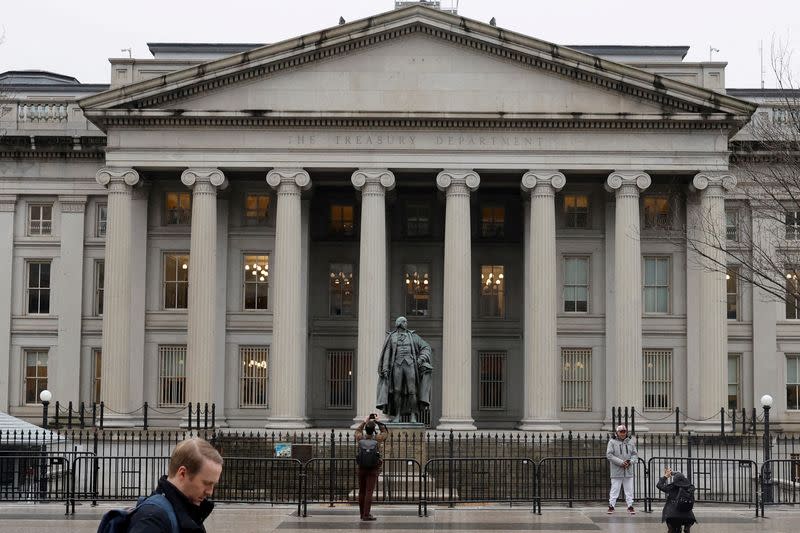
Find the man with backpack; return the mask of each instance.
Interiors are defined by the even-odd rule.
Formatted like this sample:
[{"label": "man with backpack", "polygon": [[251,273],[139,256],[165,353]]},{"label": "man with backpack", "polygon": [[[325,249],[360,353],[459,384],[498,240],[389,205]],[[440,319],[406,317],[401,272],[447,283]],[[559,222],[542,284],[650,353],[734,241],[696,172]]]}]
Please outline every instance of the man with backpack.
[{"label": "man with backpack", "polygon": [[205,532],[203,523],[213,510],[214,504],[209,499],[221,475],[223,460],[219,453],[206,441],[200,438],[189,438],[177,444],[171,455],[168,468],[168,475],[162,476],[157,487],[149,497],[141,500],[135,508],[128,510],[114,510],[105,514],[97,533],[160,533]]},{"label": "man with backpack", "polygon": [[[691,526],[697,522],[693,511],[695,487],[682,473],[674,472],[667,466],[657,484],[658,489],[668,494],[662,512],[662,522],[666,522],[668,526],[668,533],[680,533],[682,526],[685,533],[689,533]],[[667,478],[673,478],[670,483]]]},{"label": "man with backpack", "polygon": [[355,432],[355,438],[357,446],[356,460],[358,467],[359,493],[359,503],[360,517],[362,521],[373,521],[377,519],[370,513],[373,494],[376,487],[381,464],[380,448],[379,444],[386,440],[388,430],[385,425],[378,420],[377,414],[373,413],[359,425]]}]

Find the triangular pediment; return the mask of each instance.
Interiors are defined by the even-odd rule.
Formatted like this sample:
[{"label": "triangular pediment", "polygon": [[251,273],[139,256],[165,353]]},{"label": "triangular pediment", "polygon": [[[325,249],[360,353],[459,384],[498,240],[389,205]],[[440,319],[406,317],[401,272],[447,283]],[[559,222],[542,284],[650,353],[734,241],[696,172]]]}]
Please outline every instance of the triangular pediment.
[{"label": "triangular pediment", "polygon": [[338,117],[480,117],[528,119],[565,117],[575,121],[585,117],[671,119],[678,115],[700,119],[716,116],[732,123],[744,123],[755,109],[749,103],[617,63],[425,7],[414,6],[268,46],[102,93],[80,101],[88,117],[102,126],[109,117],[181,116]]}]

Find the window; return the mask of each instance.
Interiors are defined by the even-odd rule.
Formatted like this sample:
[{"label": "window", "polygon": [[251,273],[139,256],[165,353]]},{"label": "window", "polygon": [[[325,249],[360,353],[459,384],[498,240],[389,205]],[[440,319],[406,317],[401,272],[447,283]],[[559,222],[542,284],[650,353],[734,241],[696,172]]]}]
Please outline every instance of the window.
[{"label": "window", "polygon": [[407,214],[406,221],[406,237],[423,237],[430,236],[431,232],[430,219],[430,206],[426,203],[408,203],[406,209]]},{"label": "window", "polygon": [[95,266],[94,285],[95,289],[94,294],[94,316],[103,316],[104,296],[104,260],[99,260],[95,262]]},{"label": "window", "polygon": [[50,311],[51,261],[30,261],[28,264],[28,314],[49,314]]},{"label": "window", "polygon": [[504,409],[506,352],[479,352],[479,409]]},{"label": "window", "polygon": [[34,236],[51,235],[52,229],[52,204],[30,204],[28,212],[28,236]]},{"label": "window", "polygon": [[271,197],[266,194],[247,194],[245,197],[245,225],[264,225],[267,221]]},{"label": "window", "polygon": [[786,379],[787,405],[787,410],[800,410],[800,354],[787,354],[787,375]]},{"label": "window", "polygon": [[785,231],[786,239],[795,240],[800,239],[800,211],[787,211],[786,214]]},{"label": "window", "polygon": [[786,276],[786,319],[800,319],[800,281],[798,278],[798,273],[796,269],[788,269]]},{"label": "window", "polygon": [[672,354],[671,350],[643,350],[643,381],[645,410],[653,411],[667,411],[672,410]]},{"label": "window", "polygon": [[186,309],[188,306],[188,278],[189,256],[185,254],[178,254],[168,253],[164,255],[164,309]]},{"label": "window", "polygon": [[91,399],[92,403],[100,403],[101,399],[102,360],[102,349],[94,349],[92,352],[92,382]]},{"label": "window", "polygon": [[165,204],[166,208],[165,215],[165,223],[168,225],[188,225],[191,221],[191,193],[187,192],[168,192],[165,197]]},{"label": "window", "polygon": [[354,284],[353,273],[353,264],[334,263],[330,265],[329,280],[329,312],[330,316],[354,316],[353,297]]},{"label": "window", "polygon": [[504,266],[500,265],[481,265],[481,272],[480,313],[482,317],[493,317],[504,318],[504,301],[505,285]]},{"label": "window", "polygon": [[244,255],[243,292],[244,310],[266,310],[268,306],[269,270],[269,255]]},{"label": "window", "polygon": [[158,402],[160,407],[180,407],[184,406],[186,402],[185,393],[185,382],[186,370],[185,366],[186,354],[186,345],[159,345],[159,352],[160,369],[159,376],[159,397]]},{"label": "window", "polygon": [[737,410],[741,408],[741,398],[740,394],[741,378],[741,369],[740,364],[741,358],[741,354],[729,354],[728,357],[727,380],[727,397],[728,409],[733,410]]},{"label": "window", "polygon": [[735,242],[739,242],[739,215],[738,211],[732,210],[726,210],[726,238],[728,241]]},{"label": "window", "polygon": [[584,348],[562,348],[561,352],[562,360],[562,411],[591,411],[592,376],[591,361],[592,350]]},{"label": "window", "polygon": [[341,237],[352,237],[354,234],[354,207],[351,205],[333,204],[330,209],[330,216],[329,227],[331,235]]},{"label": "window", "polygon": [[405,312],[407,316],[428,316],[430,312],[430,293],[431,289],[430,282],[430,264],[407,264],[404,268],[404,281],[406,293],[406,307]]},{"label": "window", "polygon": [[588,312],[589,283],[588,281],[589,261],[588,257],[565,257],[564,262],[564,284],[563,288],[564,312]]},{"label": "window", "polygon": [[505,212],[505,208],[496,206],[484,206],[481,210],[481,238],[504,238]]},{"label": "window", "polygon": [[669,198],[657,196],[649,196],[643,198],[644,214],[644,229],[667,228],[671,228],[671,215]]},{"label": "window", "polygon": [[352,369],[354,351],[348,350],[330,350],[327,352],[328,400],[328,408],[352,408],[353,404],[353,390]]},{"label": "window", "polygon": [[727,299],[727,318],[730,320],[739,320],[739,315],[738,311],[739,307],[739,293],[738,289],[739,271],[739,266],[729,266],[726,275]]},{"label": "window", "polygon": [[644,257],[644,313],[669,313],[669,299],[670,295],[669,274],[670,258],[665,256],[659,257]]},{"label": "window", "polygon": [[265,346],[242,346],[239,348],[240,358],[239,407],[243,408],[254,407],[268,407],[269,366],[269,348]]},{"label": "window", "polygon": [[25,350],[25,404],[35,404],[40,402],[39,396],[40,392],[48,388],[48,350]]},{"label": "window", "polygon": [[95,233],[96,237],[106,237],[107,229],[107,204],[98,204],[97,208]]},{"label": "window", "polygon": [[564,204],[565,226],[572,229],[589,228],[589,197],[586,195],[564,195]]}]

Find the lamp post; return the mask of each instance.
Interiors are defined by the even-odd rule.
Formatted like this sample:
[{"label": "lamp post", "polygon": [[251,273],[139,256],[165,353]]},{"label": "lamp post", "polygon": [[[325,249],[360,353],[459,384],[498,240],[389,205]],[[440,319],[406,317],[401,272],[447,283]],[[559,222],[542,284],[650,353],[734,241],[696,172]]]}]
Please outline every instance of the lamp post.
[{"label": "lamp post", "polygon": [[773,403],[773,398],[767,394],[761,397],[760,402],[764,411],[764,449],[763,453],[764,463],[762,482],[762,501],[765,503],[773,503],[773,495],[771,475],[771,465],[769,462],[771,458],[771,448],[770,425],[769,417],[770,409]]},{"label": "lamp post", "polygon": [[52,398],[52,393],[46,389],[41,391],[39,397],[43,407],[42,422],[42,427],[47,430],[48,427],[48,410],[49,404]]}]

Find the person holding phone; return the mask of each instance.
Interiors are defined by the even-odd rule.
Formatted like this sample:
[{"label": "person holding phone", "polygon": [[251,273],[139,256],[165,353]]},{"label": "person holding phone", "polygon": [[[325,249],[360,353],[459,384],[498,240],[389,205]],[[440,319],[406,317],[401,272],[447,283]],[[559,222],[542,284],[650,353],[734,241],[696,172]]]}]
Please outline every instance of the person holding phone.
[{"label": "person holding phone", "polygon": [[682,528],[684,533],[689,533],[690,529],[697,521],[693,512],[695,487],[686,476],[678,472],[674,472],[670,467],[665,467],[663,473],[657,484],[657,488],[668,495],[662,510],[662,522],[666,522],[668,527],[668,533],[680,533]]},{"label": "person holding phone", "polygon": [[371,413],[358,427],[355,432],[357,451],[356,461],[358,466],[359,494],[359,508],[362,521],[373,521],[377,519],[371,514],[371,504],[382,462],[380,456],[380,443],[384,442],[388,434],[388,429],[379,419],[377,413]]},{"label": "person holding phone", "polygon": [[636,513],[633,505],[634,499],[634,465],[638,460],[636,445],[631,436],[629,436],[625,425],[618,425],[614,435],[608,442],[606,455],[610,465],[611,489],[610,487],[608,514],[613,514],[621,487],[624,491],[628,511],[632,516]]}]

